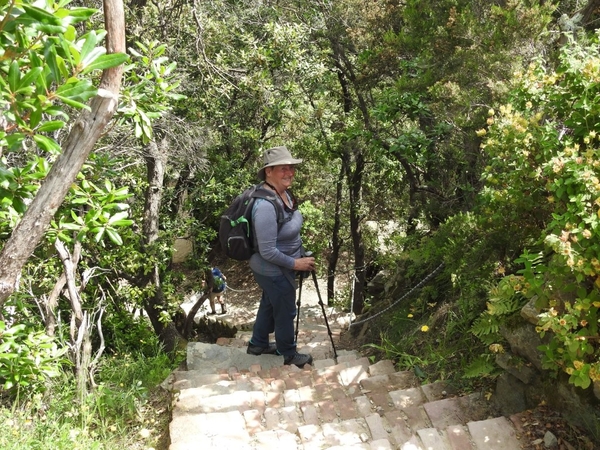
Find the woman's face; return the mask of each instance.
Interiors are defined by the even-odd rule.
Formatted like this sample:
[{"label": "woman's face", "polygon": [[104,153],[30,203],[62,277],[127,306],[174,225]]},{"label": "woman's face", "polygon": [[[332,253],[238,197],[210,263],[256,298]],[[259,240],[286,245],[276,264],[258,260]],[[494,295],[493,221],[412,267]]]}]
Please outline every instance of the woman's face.
[{"label": "woman's face", "polygon": [[289,188],[292,184],[296,169],[295,165],[276,165],[265,169],[266,178],[268,182],[275,185],[275,187],[285,189]]}]

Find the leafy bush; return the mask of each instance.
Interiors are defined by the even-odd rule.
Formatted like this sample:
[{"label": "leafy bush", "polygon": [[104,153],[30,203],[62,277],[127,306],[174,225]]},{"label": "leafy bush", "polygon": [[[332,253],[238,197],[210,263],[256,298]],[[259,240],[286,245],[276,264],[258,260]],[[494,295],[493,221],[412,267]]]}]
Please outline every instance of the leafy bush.
[{"label": "leafy bush", "polygon": [[46,383],[49,378],[58,376],[61,372],[60,363],[68,363],[67,359],[63,357],[67,349],[59,349],[54,339],[46,335],[44,331],[32,329],[24,324],[18,324],[8,328],[4,321],[0,321],[0,381],[2,388],[17,395],[22,388],[27,388],[27,393],[31,395],[45,390]]},{"label": "leafy bush", "polygon": [[166,448],[169,414],[164,414],[171,397],[166,391],[156,388],[179,363],[181,359],[173,360],[159,349],[158,341],[155,337],[150,344],[154,349],[154,353],[122,353],[102,358],[99,372],[96,378],[98,385],[83,398],[78,395],[71,371],[52,379],[45,392],[36,394],[21,402],[15,402],[11,408],[0,407],[0,448],[10,450],[65,448],[83,449],[146,448]]},{"label": "leafy bush", "polygon": [[542,336],[551,332],[550,343],[539,348],[544,352],[543,364],[547,369],[562,370],[570,375],[570,382],[585,389],[594,381],[600,381],[600,337],[598,333],[598,310],[600,306],[600,235],[597,228],[600,223],[600,165],[598,139],[600,124],[597,119],[600,108],[600,52],[596,41],[583,45],[572,43],[563,49],[556,70],[547,69],[548,64],[541,59],[531,64],[526,72],[516,74],[510,103],[490,112],[488,130],[481,130],[477,133],[486,137],[483,147],[491,159],[485,175],[488,186],[483,198],[492,219],[506,225],[508,230],[517,230],[518,235],[530,237],[529,249],[515,262],[521,266],[522,283],[513,283],[514,293],[533,299],[540,312],[538,331]]}]

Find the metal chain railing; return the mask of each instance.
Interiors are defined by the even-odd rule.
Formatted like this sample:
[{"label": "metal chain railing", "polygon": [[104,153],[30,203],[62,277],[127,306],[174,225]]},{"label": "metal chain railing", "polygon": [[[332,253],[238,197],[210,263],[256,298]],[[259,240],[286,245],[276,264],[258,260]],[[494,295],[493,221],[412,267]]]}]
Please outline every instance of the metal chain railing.
[{"label": "metal chain railing", "polygon": [[406,293],[393,303],[381,311],[363,320],[351,323],[349,326],[350,329],[352,326],[362,324],[372,320],[382,315],[393,308],[403,300],[410,295],[416,290],[422,287],[443,268],[444,264],[443,261],[436,269],[426,276],[423,280],[413,287]]}]

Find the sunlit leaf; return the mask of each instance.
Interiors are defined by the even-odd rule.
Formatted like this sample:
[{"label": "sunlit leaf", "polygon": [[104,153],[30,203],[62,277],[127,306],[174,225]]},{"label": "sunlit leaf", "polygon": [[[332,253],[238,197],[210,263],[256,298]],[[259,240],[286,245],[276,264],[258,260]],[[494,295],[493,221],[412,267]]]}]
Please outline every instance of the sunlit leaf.
[{"label": "sunlit leaf", "polygon": [[85,66],[86,64],[85,62],[88,56],[94,51],[99,50],[96,48],[97,42],[97,36],[94,31],[90,31],[85,37],[85,40],[80,52],[81,60],[77,63],[81,62],[81,64]]},{"label": "sunlit leaf", "polygon": [[110,217],[108,224],[112,224],[111,225],[128,217],[128,212],[126,211],[122,211],[124,212],[119,212]]},{"label": "sunlit leaf", "polygon": [[114,244],[119,245],[119,246],[123,244],[123,241],[120,235],[114,230],[110,228],[106,228],[106,234],[107,232],[109,238]]},{"label": "sunlit leaf", "polygon": [[113,54],[107,54],[99,56],[97,59],[90,64],[86,66],[82,73],[82,74],[86,74],[94,70],[103,70],[109,68],[118,66],[124,63],[129,59],[128,55],[121,53],[115,53]]},{"label": "sunlit leaf", "polygon": [[97,94],[97,91],[89,80],[83,80],[75,83],[71,83],[65,84],[59,87],[56,92],[57,96],[63,97],[67,97],[73,99],[82,99],[86,100]]},{"label": "sunlit leaf", "polygon": [[101,241],[105,231],[105,229],[104,227],[100,227],[94,238],[95,242],[97,242],[97,243]]}]

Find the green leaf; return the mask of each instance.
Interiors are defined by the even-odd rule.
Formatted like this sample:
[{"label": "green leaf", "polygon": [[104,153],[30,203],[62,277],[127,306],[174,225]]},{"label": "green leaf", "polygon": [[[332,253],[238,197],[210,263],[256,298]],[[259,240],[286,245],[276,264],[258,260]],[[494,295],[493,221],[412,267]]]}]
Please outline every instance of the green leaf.
[{"label": "green leaf", "polygon": [[123,212],[119,212],[110,217],[108,224],[112,224],[111,225],[128,217],[128,212],[126,211],[121,211]]},{"label": "green leaf", "polygon": [[62,128],[65,126],[66,122],[62,121],[50,121],[41,125],[36,131],[39,132],[49,132],[57,130]]},{"label": "green leaf", "polygon": [[86,20],[99,11],[97,9],[80,7],[74,7],[70,9],[58,9],[54,14],[62,19],[63,19],[63,23],[70,23],[68,24],[77,23]]},{"label": "green leaf", "polygon": [[56,49],[54,45],[51,40],[47,40],[44,44],[44,55],[46,64],[50,71],[51,75],[47,81],[48,85],[51,81],[58,82],[61,78],[60,70],[58,66],[58,57],[56,53]]},{"label": "green leaf", "polygon": [[131,226],[134,222],[133,220],[129,219],[122,219],[124,220],[111,221],[110,223],[112,226],[119,227]]},{"label": "green leaf", "polygon": [[62,22],[60,18],[55,16],[49,12],[45,10],[38,7],[25,4],[21,4],[22,8],[24,9],[28,16],[43,24],[62,25]]},{"label": "green leaf", "polygon": [[65,230],[77,231],[81,229],[81,226],[78,224],[76,224],[68,222],[64,222],[60,224],[60,227]]},{"label": "green leaf", "polygon": [[106,233],[107,233],[110,240],[115,244],[121,246],[123,243],[121,236],[114,230],[110,228],[106,228]]},{"label": "green leaf", "polygon": [[28,71],[21,79],[18,84],[16,92],[20,92],[26,87],[30,87],[31,84],[36,82],[40,74],[42,73],[43,69],[42,67],[34,67]]},{"label": "green leaf", "polygon": [[41,24],[35,24],[35,28],[39,31],[43,33],[51,35],[56,34],[61,34],[65,32],[67,28],[65,25],[61,25]]},{"label": "green leaf", "polygon": [[87,80],[72,83],[68,83],[61,86],[57,89],[56,94],[65,97],[73,98],[80,97],[91,89],[91,82]]},{"label": "green leaf", "polygon": [[33,138],[39,147],[44,150],[55,154],[60,153],[61,148],[59,144],[52,139],[42,135],[34,135]]},{"label": "green leaf", "polygon": [[22,198],[18,197],[14,197],[13,200],[12,205],[15,210],[16,211],[21,214],[24,214],[27,208],[27,207]]},{"label": "green leaf", "polygon": [[66,65],[65,61],[62,57],[57,55],[56,60],[57,65],[59,72],[59,76],[63,78],[58,78],[57,82],[58,81],[64,78],[64,79],[68,79],[70,75],[70,72]]},{"label": "green leaf", "polygon": [[77,36],[76,28],[71,25],[69,25],[64,33],[64,38],[71,42],[74,42]]},{"label": "green leaf", "polygon": [[88,109],[89,111],[89,107],[85,104],[71,99],[70,98],[57,95],[57,99],[58,98],[63,102],[68,105],[79,109]]},{"label": "green leaf", "polygon": [[101,47],[97,47],[92,50],[92,52],[87,55],[86,58],[82,58],[81,63],[81,65],[82,69],[88,66],[100,57],[104,55],[106,52],[105,48]]},{"label": "green leaf", "polygon": [[11,92],[16,92],[18,88],[20,79],[20,74],[21,76],[19,65],[17,60],[13,60],[10,66],[8,74],[8,79],[9,87]]},{"label": "green leaf", "polygon": [[40,122],[42,118],[42,114],[43,112],[41,107],[39,107],[34,109],[30,116],[29,123],[29,125],[32,129],[36,127]]},{"label": "green leaf", "polygon": [[91,51],[97,50],[96,46],[98,41],[97,42],[97,37],[96,32],[92,30],[85,36],[85,40],[80,53],[80,60],[76,63],[80,63],[84,66],[86,65],[85,61],[88,56],[93,52]]},{"label": "green leaf", "polygon": [[109,68],[118,66],[129,60],[128,54],[122,53],[115,53],[113,54],[106,54],[99,57],[94,61],[90,64],[86,66],[82,73],[82,74],[86,74],[94,70],[103,70]]},{"label": "green leaf", "polygon": [[103,236],[106,229],[104,227],[100,227],[98,232],[96,233],[95,238],[94,238],[97,243],[100,242]]}]

